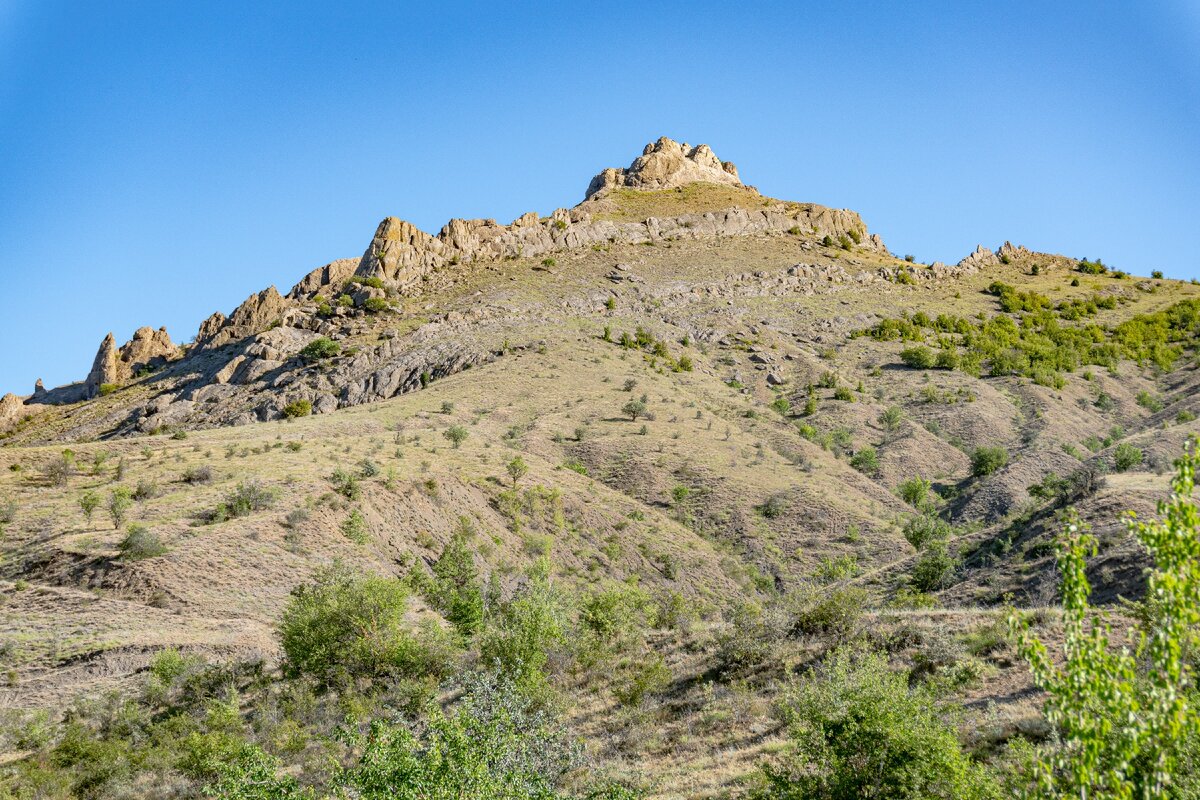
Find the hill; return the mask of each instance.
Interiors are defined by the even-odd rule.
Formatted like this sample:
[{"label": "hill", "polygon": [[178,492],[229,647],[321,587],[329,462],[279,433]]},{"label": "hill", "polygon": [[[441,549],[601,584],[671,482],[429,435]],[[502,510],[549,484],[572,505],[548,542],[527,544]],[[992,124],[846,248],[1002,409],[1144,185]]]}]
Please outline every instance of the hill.
[{"label": "hill", "polygon": [[[774,706],[789,679],[847,641],[870,641],[917,681],[940,675],[964,709],[963,740],[984,757],[1017,733],[1044,734],[1039,695],[999,628],[1008,603],[1040,611],[1049,636],[1056,631],[1054,549],[1060,508],[1074,504],[1103,544],[1089,571],[1099,601],[1142,596],[1144,557],[1118,518],[1125,509],[1147,514],[1167,491],[1171,461],[1200,429],[1196,337],[1200,329],[1200,285],[1128,275],[1096,261],[1003,246],[978,249],[953,266],[894,256],[855,212],[763,197],[709,150],[660,139],[625,169],[606,169],[592,180],[580,205],[513,221],[451,220],[435,237],[391,216],[379,224],[363,254],[311,270],[285,295],[271,287],[208,319],[186,346],[149,327],[119,348],[109,335],[80,383],[0,400],[0,521],[4,529],[0,628],[9,706],[27,715],[114,690],[137,694],[168,651],[213,664],[281,664],[278,624],[297,588],[334,561],[360,574],[400,577],[412,588],[405,618],[414,629],[454,630],[436,567],[459,545],[494,605],[513,601],[545,581],[561,596],[573,635],[552,645],[547,673],[564,720],[585,741],[590,769],[637,785],[655,797],[736,797],[787,737]],[[326,747],[315,736],[289,750],[257,718],[267,700],[248,673],[235,673],[258,741],[315,786]],[[485,659],[486,637],[461,640],[448,675],[467,673]],[[622,610],[595,640],[598,597]],[[200,779],[163,766],[180,795],[187,796]],[[11,744],[24,755],[54,746],[52,738]]]}]

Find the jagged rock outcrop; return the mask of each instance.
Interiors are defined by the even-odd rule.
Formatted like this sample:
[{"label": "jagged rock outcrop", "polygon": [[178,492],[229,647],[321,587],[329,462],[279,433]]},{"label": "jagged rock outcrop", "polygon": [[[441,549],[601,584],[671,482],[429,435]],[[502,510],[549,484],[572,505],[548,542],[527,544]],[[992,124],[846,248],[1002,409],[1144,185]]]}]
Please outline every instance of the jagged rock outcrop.
[{"label": "jagged rock outcrop", "polygon": [[132,339],[118,350],[120,381],[127,380],[141,370],[158,368],[179,356],[179,349],[172,341],[165,327],[156,329],[146,326],[135,331]]},{"label": "jagged rock outcrop", "polygon": [[1005,241],[996,254],[999,260],[1004,263],[1020,259],[1031,257],[1033,253],[1023,246],[1015,246],[1009,241]]},{"label": "jagged rock outcrop", "polygon": [[114,336],[110,331],[102,342],[95,358],[91,369],[85,381],[85,393],[88,398],[96,397],[100,391],[100,387],[107,384],[115,384],[119,383],[118,361]]},{"label": "jagged rock outcrop", "polygon": [[994,252],[982,245],[978,245],[975,251],[960,261],[957,266],[966,271],[974,271],[989,266],[993,266],[1000,263],[1000,260]]},{"label": "jagged rock outcrop", "polygon": [[703,182],[742,186],[736,167],[731,162],[722,162],[707,145],[702,144],[694,148],[685,143],[679,143],[662,136],[656,142],[646,145],[641,155],[627,169],[607,168],[593,178],[589,184],[586,195],[589,199],[614,188],[632,188],[649,190],[674,188],[697,182]]},{"label": "jagged rock outcrop", "polygon": [[251,296],[245,301],[227,318],[219,312],[215,313],[202,323],[196,338],[196,349],[200,351],[219,347],[245,338],[263,331],[276,322],[281,322],[289,304],[273,285]]},{"label": "jagged rock outcrop", "polygon": [[0,400],[0,431],[7,430],[19,421],[27,412],[24,399],[8,392]]},{"label": "jagged rock outcrop", "polygon": [[[143,369],[157,369],[179,356],[179,349],[172,341],[165,327],[157,329],[145,326],[136,330],[130,341],[117,349],[113,333],[107,334],[100,346],[84,386],[84,394],[87,399],[99,395],[100,387],[107,384],[118,385],[124,384]],[[46,394],[39,379],[40,394]]]},{"label": "jagged rock outcrop", "polygon": [[343,283],[351,277],[361,262],[361,258],[346,258],[333,261],[310,272],[293,287],[286,298],[296,300],[308,297],[319,292],[324,287]]}]

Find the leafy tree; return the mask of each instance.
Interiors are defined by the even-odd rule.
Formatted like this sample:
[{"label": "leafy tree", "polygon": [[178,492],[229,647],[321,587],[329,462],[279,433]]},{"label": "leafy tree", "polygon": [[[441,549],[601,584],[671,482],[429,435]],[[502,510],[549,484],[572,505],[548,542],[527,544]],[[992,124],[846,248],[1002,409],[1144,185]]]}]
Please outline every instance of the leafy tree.
[{"label": "leafy tree", "polygon": [[472,551],[469,545],[469,527],[465,523],[453,536],[432,568],[434,578],[428,595],[430,601],[460,633],[470,636],[477,632],[482,622],[483,614],[483,598]]},{"label": "leafy tree", "polygon": [[932,483],[918,475],[916,475],[898,484],[897,493],[907,504],[919,509],[924,509],[928,503],[928,495]]},{"label": "leafy tree", "polygon": [[449,667],[450,651],[444,636],[436,628],[428,627],[419,634],[411,630],[404,618],[409,593],[402,582],[372,574],[357,574],[339,562],[316,571],[312,582],[295,587],[279,624],[281,643],[290,672],[309,675],[328,685],[338,685],[353,677],[422,677],[443,675]]},{"label": "leafy tree", "polygon": [[79,499],[79,504],[85,515],[88,524],[90,524],[94,513],[101,503],[101,497],[95,492],[90,490],[85,492]]},{"label": "leafy tree", "polygon": [[111,491],[108,503],[108,510],[114,524],[114,528],[119,528],[123,525],[128,512],[133,504],[132,492],[128,487],[118,486]]},{"label": "leafy tree", "polygon": [[630,421],[635,421],[646,412],[647,407],[645,402],[639,399],[632,399],[625,404],[622,408],[622,412],[630,417]]},{"label": "leafy tree", "polygon": [[449,440],[455,449],[459,448],[463,441],[468,438],[469,433],[465,427],[461,425],[451,425],[442,435]]},{"label": "leafy tree", "polygon": [[855,469],[865,474],[873,475],[879,472],[879,465],[877,451],[872,447],[868,447],[863,448],[855,453],[850,460],[850,465]]},{"label": "leafy tree", "polygon": [[528,466],[521,456],[517,455],[506,464],[506,469],[509,476],[513,483],[515,489],[520,479],[524,477],[528,472]]},{"label": "leafy tree", "polygon": [[480,645],[480,653],[485,664],[495,665],[506,675],[510,676],[519,690],[532,696],[542,696],[546,690],[546,671],[550,651],[563,643],[567,630],[566,601],[552,585],[549,575],[549,563],[543,557],[531,568],[528,580],[509,601],[490,605]]},{"label": "leafy tree", "polygon": [[940,539],[933,539],[926,544],[921,555],[914,565],[910,577],[913,587],[919,591],[928,592],[943,588],[951,582],[957,567],[957,561],[949,552],[946,542]]},{"label": "leafy tree", "polygon": [[1193,498],[1196,471],[1200,463],[1194,437],[1178,460],[1170,499],[1158,504],[1159,519],[1141,523],[1130,513],[1127,527],[1147,551],[1151,562],[1144,613],[1128,647],[1111,642],[1111,631],[1089,604],[1090,586],[1086,574],[1087,558],[1098,553],[1098,543],[1073,512],[1068,514],[1066,530],[1057,547],[1065,628],[1061,665],[1051,658],[1046,645],[1033,634],[1026,619],[1014,612],[1008,619],[1020,652],[1030,666],[1037,685],[1049,694],[1045,714],[1062,739],[1060,747],[1043,749],[1032,764],[1036,787],[1028,796],[1040,798],[1097,797],[1120,799],[1170,797],[1182,746],[1200,737],[1200,721],[1195,703],[1195,677],[1192,662],[1200,616],[1200,513]]},{"label": "leafy tree", "polygon": [[931,697],[919,688],[911,689],[904,674],[892,672],[884,656],[843,649],[831,654],[820,675],[793,683],[785,692],[782,709],[790,737],[790,751],[763,768],[767,786],[757,795],[763,800],[976,800],[1000,797],[994,781],[962,751],[955,730],[943,721]]}]

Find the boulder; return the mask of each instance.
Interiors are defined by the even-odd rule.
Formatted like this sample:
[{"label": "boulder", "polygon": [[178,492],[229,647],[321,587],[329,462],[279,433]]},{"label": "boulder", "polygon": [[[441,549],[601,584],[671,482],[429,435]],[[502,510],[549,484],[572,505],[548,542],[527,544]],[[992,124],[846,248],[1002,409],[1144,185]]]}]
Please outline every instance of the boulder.
[{"label": "boulder", "polygon": [[100,387],[107,384],[119,384],[119,373],[117,351],[113,334],[109,332],[102,342],[94,359],[92,367],[85,381],[85,393],[89,399],[97,396],[100,392]]}]

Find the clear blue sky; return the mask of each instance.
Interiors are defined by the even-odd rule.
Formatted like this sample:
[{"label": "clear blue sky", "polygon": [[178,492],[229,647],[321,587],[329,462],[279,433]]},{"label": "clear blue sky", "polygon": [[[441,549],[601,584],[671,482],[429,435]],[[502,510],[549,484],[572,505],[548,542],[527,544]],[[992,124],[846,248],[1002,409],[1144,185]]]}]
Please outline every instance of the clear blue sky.
[{"label": "clear blue sky", "polygon": [[106,331],[125,341],[139,325],[166,326],[178,342],[191,339],[201,319],[272,283],[284,290],[313,266],[362,252],[380,218],[397,214],[434,233],[450,216],[511,218],[578,202],[590,176],[606,166],[625,165],[658,135],[707,144],[768,195],[856,209],[896,253],[953,262],[981,242],[994,247],[1006,238],[1039,249],[1098,258],[1141,275],[1158,268],[1175,277],[1200,276],[1200,4],[1193,0],[1110,3],[545,3],[294,3],[260,11],[245,2],[75,2],[0,0],[0,270],[7,296],[0,317],[0,389],[28,393],[39,375],[50,385],[83,378]]}]

